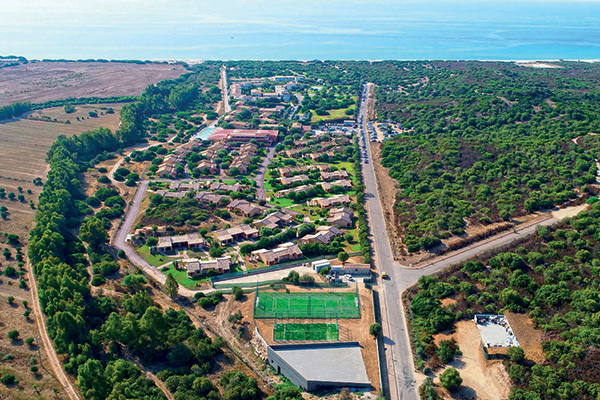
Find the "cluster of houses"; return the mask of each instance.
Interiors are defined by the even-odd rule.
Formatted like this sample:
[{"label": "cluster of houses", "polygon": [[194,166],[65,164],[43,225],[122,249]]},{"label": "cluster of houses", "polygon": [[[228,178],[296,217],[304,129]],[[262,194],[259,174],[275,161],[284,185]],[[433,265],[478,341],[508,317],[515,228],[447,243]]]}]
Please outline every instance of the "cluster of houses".
[{"label": "cluster of houses", "polygon": [[200,275],[204,275],[210,272],[221,274],[229,273],[231,269],[231,265],[232,261],[230,256],[218,257],[212,260],[188,259],[183,259],[178,261],[174,261],[174,267],[177,269],[182,268],[187,270],[188,277],[192,278]]},{"label": "cluster of houses", "polygon": [[314,198],[306,201],[309,206],[317,206],[321,208],[325,208],[339,206],[346,206],[350,205],[351,201],[350,197],[345,194],[340,194],[327,198]]},{"label": "cluster of houses", "polygon": [[229,167],[230,169],[237,168],[241,174],[247,174],[248,168],[252,163],[252,159],[257,155],[258,151],[258,146],[253,143],[245,143],[240,146],[240,149],[238,153],[234,158]]},{"label": "cluster of houses", "polygon": [[246,120],[240,120],[236,117],[245,110],[253,114],[258,114],[260,121],[260,126],[264,128],[277,128],[279,125],[277,120],[272,118],[280,118],[284,113],[287,107],[280,105],[269,108],[261,108],[240,104],[231,112],[224,117],[224,121],[228,123],[232,129],[247,129],[252,127],[251,123]]},{"label": "cluster of houses", "polygon": [[303,165],[287,167],[281,167],[276,170],[283,177],[289,177],[296,174],[313,170],[317,170],[320,172],[327,172],[331,170],[331,165],[327,164],[311,164],[307,165]]},{"label": "cluster of houses", "polygon": [[269,249],[262,249],[251,252],[251,257],[253,260],[262,262],[266,266],[270,266],[293,260],[297,260],[303,257],[303,254],[298,245],[290,242],[288,243],[280,244],[277,248],[268,250]]},{"label": "cluster of houses", "polygon": [[[328,244],[335,238],[343,236],[344,232],[339,228],[347,228],[352,227],[353,212],[346,208],[330,209],[328,221],[331,225],[318,227],[315,233],[307,235],[299,239],[297,244],[289,243],[282,244],[274,249],[262,249],[252,252],[250,256],[251,260],[261,262],[266,266],[270,266],[284,262],[303,258],[299,245],[311,243]],[[219,245],[224,246],[239,242],[258,238],[263,227],[270,229],[281,228],[292,225],[298,213],[285,209],[281,211],[275,211],[250,224],[243,224],[215,231],[211,234]],[[159,252],[171,252],[177,250],[188,250],[199,249],[208,244],[197,232],[175,236],[160,236],[156,247]],[[224,257],[206,261],[194,259],[180,260],[180,265],[186,268],[190,277],[205,273],[209,270],[219,273],[229,273],[231,258]],[[245,216],[255,216],[260,215],[269,208],[255,205],[245,200],[234,200],[228,206],[229,210]],[[190,187],[189,184],[182,187]]]},{"label": "cluster of houses", "polygon": [[343,153],[348,145],[352,145],[352,139],[344,136],[338,136],[331,138],[321,133],[321,135],[308,138],[304,138],[294,141],[294,148],[290,149],[284,150],[283,154],[291,158],[306,157],[314,161],[316,161],[325,154],[332,158],[337,153]]},{"label": "cluster of houses", "polygon": [[346,179],[341,179],[343,180],[338,180],[330,182],[321,182],[317,183],[318,185],[322,187],[325,192],[329,193],[335,187],[339,187],[343,189],[344,190],[351,190],[352,188],[352,183],[350,180]]},{"label": "cluster of houses", "polygon": [[227,184],[220,182],[216,182],[196,180],[187,182],[175,181],[170,183],[169,190],[157,190],[154,193],[166,198],[183,198],[190,192],[194,192],[194,198],[199,201],[205,203],[211,203],[218,204],[225,201],[229,202],[231,201],[231,197],[224,194],[214,193],[215,191],[238,192],[246,189],[247,187],[238,183],[231,184]]},{"label": "cluster of houses", "polygon": [[[255,102],[258,98],[275,99],[286,102],[290,101],[291,97],[291,92],[296,86],[301,77],[291,76],[280,76],[268,78],[269,80],[279,82],[287,82],[281,85],[275,85],[273,92],[265,91],[254,87],[260,86],[264,83],[264,79],[260,79],[256,78],[252,79],[239,79],[233,80],[230,89],[231,96],[238,100],[240,100],[251,103]],[[251,89],[249,95],[244,94],[243,91],[249,88]]]}]

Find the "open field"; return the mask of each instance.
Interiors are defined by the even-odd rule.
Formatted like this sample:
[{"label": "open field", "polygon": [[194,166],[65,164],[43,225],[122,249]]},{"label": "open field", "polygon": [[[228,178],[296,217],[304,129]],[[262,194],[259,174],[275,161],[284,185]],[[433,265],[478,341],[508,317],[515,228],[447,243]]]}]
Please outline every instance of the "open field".
[{"label": "open field", "polygon": [[36,62],[2,69],[0,76],[0,106],[27,100],[37,103],[74,97],[104,97],[134,95],[139,95],[149,84],[153,84],[162,80],[176,78],[187,71],[182,66],[163,64],[103,63],[99,62]]},{"label": "open field", "polygon": [[[10,214],[7,219],[0,221],[0,231],[15,233],[23,238],[27,238],[27,232],[33,225],[32,221],[35,210],[28,205],[30,200],[37,204],[37,200],[42,187],[33,185],[33,179],[40,177],[44,181],[47,171],[47,165],[45,161],[47,151],[59,135],[70,136],[101,127],[107,127],[114,131],[119,125],[121,104],[106,104],[101,107],[113,107],[114,114],[99,114],[105,111],[101,109],[100,105],[92,106],[77,106],[77,112],[70,114],[66,114],[61,106],[45,110],[35,111],[30,114],[35,118],[41,118],[45,116],[51,119],[64,120],[69,119],[71,123],[48,122],[30,119],[20,119],[9,122],[0,123],[0,161],[0,186],[8,193],[12,192],[16,195],[21,194],[17,187],[22,187],[25,202],[0,199],[0,205],[7,207]],[[97,110],[99,116],[95,118],[90,118],[87,112]],[[81,121],[76,121],[79,116]]]},{"label": "open field", "polygon": [[360,310],[358,298],[355,293],[292,293],[260,292],[255,305],[255,318],[274,318],[278,317],[297,318],[360,318]]},{"label": "open field", "polygon": [[296,323],[284,323],[282,324],[276,324],[274,328],[274,340],[279,341],[333,341],[338,340],[339,334],[337,324],[315,323],[304,324]]}]

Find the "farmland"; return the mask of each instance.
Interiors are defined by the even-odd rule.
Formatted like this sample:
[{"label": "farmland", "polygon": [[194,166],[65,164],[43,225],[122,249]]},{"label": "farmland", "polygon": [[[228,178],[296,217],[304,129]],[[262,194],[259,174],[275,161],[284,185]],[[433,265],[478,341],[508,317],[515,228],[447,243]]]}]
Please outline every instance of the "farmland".
[{"label": "farmland", "polygon": [[145,64],[102,62],[32,62],[12,67],[4,68],[0,77],[0,107],[16,102],[29,100],[33,103],[40,103],[53,100],[59,100],[72,97],[107,97],[116,96],[139,95],[148,84],[152,84],[165,79],[174,79],[186,72],[185,68],[179,65],[175,65],[152,63]]}]

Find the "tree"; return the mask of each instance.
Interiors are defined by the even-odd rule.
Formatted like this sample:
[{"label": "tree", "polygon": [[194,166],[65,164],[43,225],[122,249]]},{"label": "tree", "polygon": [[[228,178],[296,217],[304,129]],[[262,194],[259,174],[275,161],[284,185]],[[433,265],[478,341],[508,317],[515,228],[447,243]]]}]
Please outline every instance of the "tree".
[{"label": "tree", "polygon": [[89,359],[82,365],[78,369],[77,381],[84,398],[92,400],[101,400],[106,399],[108,394],[107,391],[109,386],[106,378],[104,369],[100,361],[93,359]]},{"label": "tree", "polygon": [[375,323],[371,325],[369,329],[369,332],[372,336],[377,337],[380,333],[382,328],[381,324],[377,323]]},{"label": "tree", "polygon": [[511,361],[518,363],[522,362],[525,358],[525,354],[522,348],[520,347],[510,347],[507,352],[507,354]]},{"label": "tree", "polygon": [[339,261],[341,261],[344,265],[349,258],[349,254],[344,251],[340,251],[342,252],[339,252],[337,257]]},{"label": "tree", "polygon": [[292,283],[296,284],[299,282],[300,276],[298,272],[294,270],[291,270],[286,278],[286,280]]},{"label": "tree", "polygon": [[454,368],[450,367],[441,374],[439,378],[442,386],[450,391],[453,391],[459,388],[463,381],[463,380],[460,376],[459,372]]},{"label": "tree", "polygon": [[150,237],[146,240],[146,244],[148,247],[152,247],[157,245],[158,243],[158,238],[154,237]]},{"label": "tree", "polygon": [[91,246],[97,248],[104,244],[108,239],[108,235],[105,228],[103,223],[97,218],[93,217],[85,219],[80,228],[80,238]]},{"label": "tree", "polygon": [[235,300],[239,300],[244,296],[244,292],[242,288],[238,286],[234,286],[232,287],[232,291]]},{"label": "tree", "polygon": [[178,293],[179,289],[179,285],[174,277],[170,271],[167,275],[166,280],[164,286],[164,292],[172,298],[174,298]]},{"label": "tree", "polygon": [[19,336],[19,332],[16,330],[12,330],[8,332],[8,338],[12,340],[16,340]]}]

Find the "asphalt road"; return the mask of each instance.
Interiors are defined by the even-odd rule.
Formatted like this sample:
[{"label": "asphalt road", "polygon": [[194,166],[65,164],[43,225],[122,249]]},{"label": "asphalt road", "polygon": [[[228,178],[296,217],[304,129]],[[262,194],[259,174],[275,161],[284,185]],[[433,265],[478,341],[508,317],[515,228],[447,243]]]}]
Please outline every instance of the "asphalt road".
[{"label": "asphalt road", "polygon": [[[407,278],[403,276],[404,270],[399,268],[395,265],[385,227],[385,222],[376,181],[371,151],[368,141],[369,137],[367,130],[367,102],[361,104],[359,115],[363,117],[363,122],[361,128],[367,141],[366,148],[369,162],[362,165],[365,188],[365,199],[373,250],[373,259],[378,271],[378,283],[380,291],[381,314],[384,339],[385,357],[385,365],[382,365],[382,374],[383,388],[388,398],[417,400],[418,396],[414,376],[414,371],[411,347],[407,336],[406,323],[401,303],[401,295],[403,288],[409,286],[409,282],[402,282]],[[391,279],[385,280],[381,279],[381,272],[386,272]],[[368,84],[370,93],[373,88],[373,84]]]}]

